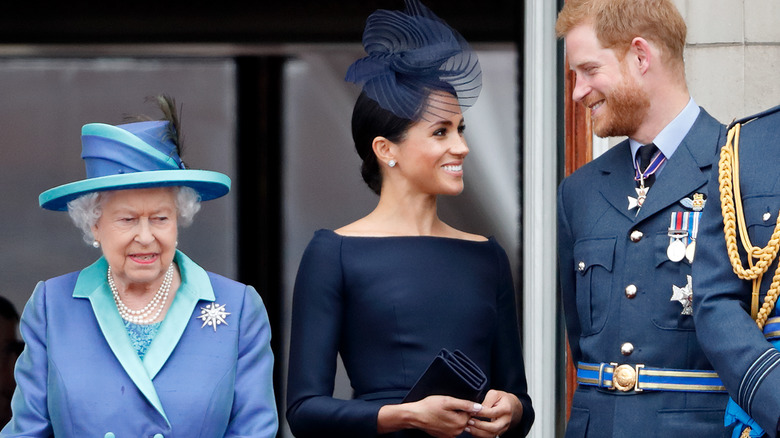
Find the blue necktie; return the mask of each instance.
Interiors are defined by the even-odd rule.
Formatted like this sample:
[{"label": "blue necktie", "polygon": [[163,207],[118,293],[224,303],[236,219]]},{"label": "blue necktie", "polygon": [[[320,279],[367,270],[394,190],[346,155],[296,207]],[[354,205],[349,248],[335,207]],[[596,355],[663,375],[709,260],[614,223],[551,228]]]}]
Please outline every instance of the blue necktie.
[{"label": "blue necktie", "polygon": [[[639,169],[640,173],[644,173],[650,165],[653,157],[658,151],[657,145],[651,143],[641,146],[638,151],[639,159]],[[644,178],[644,187],[648,188],[652,186],[655,180],[655,172],[654,174],[649,175]],[[641,184],[638,181],[637,184]]]}]

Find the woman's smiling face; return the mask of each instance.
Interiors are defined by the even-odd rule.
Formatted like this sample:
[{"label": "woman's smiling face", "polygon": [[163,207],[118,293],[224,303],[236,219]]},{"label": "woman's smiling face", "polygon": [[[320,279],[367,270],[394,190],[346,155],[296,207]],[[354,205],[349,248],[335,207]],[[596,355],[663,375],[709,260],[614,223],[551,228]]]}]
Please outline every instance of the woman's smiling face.
[{"label": "woman's smiling face", "polygon": [[115,281],[120,290],[131,288],[147,288],[161,283],[164,275],[174,258],[178,231],[177,226],[177,210],[175,202],[176,188],[128,189],[105,193],[101,205],[102,213],[92,230],[96,240],[101,244],[102,251],[110,266]]},{"label": "woman's smiling face", "polygon": [[463,117],[455,97],[447,93],[433,93],[429,98],[428,105],[423,119],[410,126],[404,138],[398,145],[395,159],[399,165],[392,171],[399,171],[411,186],[424,193],[431,194],[457,195],[463,191],[463,163],[469,151],[463,133],[465,126]]}]

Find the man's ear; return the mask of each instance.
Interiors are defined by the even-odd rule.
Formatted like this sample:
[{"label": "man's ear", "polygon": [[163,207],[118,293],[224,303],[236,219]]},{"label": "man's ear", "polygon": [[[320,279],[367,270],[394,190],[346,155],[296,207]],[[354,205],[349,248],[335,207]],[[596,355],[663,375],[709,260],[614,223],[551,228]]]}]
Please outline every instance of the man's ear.
[{"label": "man's ear", "polygon": [[650,44],[647,40],[641,37],[635,37],[631,42],[627,56],[630,56],[630,65],[638,69],[638,72],[643,75],[649,70],[651,63],[655,60],[654,53]]}]

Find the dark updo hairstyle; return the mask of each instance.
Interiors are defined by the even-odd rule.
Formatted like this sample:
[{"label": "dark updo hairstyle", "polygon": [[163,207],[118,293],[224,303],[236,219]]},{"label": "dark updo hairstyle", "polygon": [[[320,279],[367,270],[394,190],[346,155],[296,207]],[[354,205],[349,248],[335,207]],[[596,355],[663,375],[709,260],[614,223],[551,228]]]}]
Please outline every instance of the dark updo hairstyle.
[{"label": "dark updo hairstyle", "polygon": [[375,101],[367,96],[365,92],[361,92],[354,106],[352,117],[352,134],[356,150],[362,160],[361,175],[370,189],[378,195],[381,193],[382,177],[378,161],[372,147],[374,139],[379,136],[383,137],[394,143],[403,141],[409,128],[415,121],[400,117],[383,108]]}]

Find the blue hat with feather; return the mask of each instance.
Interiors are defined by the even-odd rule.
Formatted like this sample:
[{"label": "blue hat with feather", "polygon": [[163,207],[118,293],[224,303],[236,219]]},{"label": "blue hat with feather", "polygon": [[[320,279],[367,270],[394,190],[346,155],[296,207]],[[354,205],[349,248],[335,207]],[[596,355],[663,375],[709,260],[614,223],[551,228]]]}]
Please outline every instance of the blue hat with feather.
[{"label": "blue hat with feather", "polygon": [[142,188],[181,186],[191,187],[198,193],[202,201],[218,198],[228,193],[231,185],[230,178],[222,173],[212,171],[188,169],[181,160],[175,138],[175,131],[170,121],[147,121],[116,125],[97,123],[85,124],[82,129],[82,156],[86,169],[86,179],[55,187],[40,194],[39,205],[47,210],[66,211],[68,202],[88,193],[103,191]]}]

